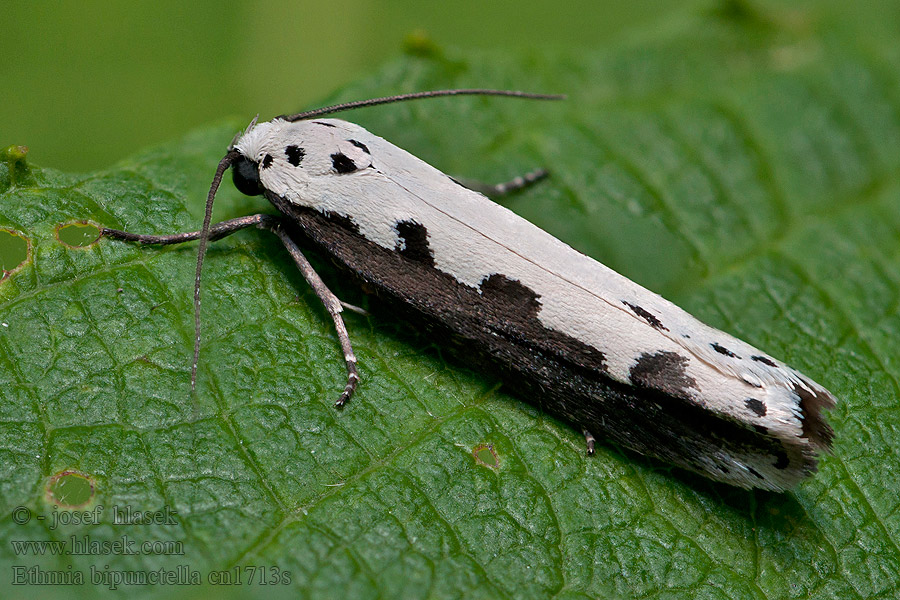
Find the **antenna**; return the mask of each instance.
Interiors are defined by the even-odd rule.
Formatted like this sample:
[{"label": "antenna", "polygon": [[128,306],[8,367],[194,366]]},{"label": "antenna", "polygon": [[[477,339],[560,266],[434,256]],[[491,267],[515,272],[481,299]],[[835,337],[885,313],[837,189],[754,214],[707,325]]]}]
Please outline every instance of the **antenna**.
[{"label": "antenna", "polygon": [[410,93],[351,102],[343,103],[290,115],[283,115],[277,118],[290,122],[294,122],[315,117],[363,107],[420,99],[450,96],[470,95],[491,96],[500,96],[540,100],[560,100],[565,99],[566,95],[554,94],[541,94],[510,90],[476,89],[447,89]]}]

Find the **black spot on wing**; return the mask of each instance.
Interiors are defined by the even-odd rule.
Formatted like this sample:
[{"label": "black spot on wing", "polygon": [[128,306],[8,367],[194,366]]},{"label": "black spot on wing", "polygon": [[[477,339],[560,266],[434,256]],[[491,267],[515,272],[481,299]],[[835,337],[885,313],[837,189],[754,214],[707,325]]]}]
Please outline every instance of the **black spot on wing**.
[{"label": "black spot on wing", "polygon": [[669,329],[664,326],[657,316],[638,305],[634,305],[626,301],[622,302],[638,316],[642,318],[655,329],[665,331],[669,331]]},{"label": "black spot on wing", "polygon": [[356,140],[351,139],[349,142],[366,153],[371,155],[370,151],[369,150],[365,144]]},{"label": "black spot on wing", "polygon": [[770,359],[764,356],[759,356],[755,355],[751,356],[751,360],[762,363],[768,366],[773,367],[777,367],[777,364]]},{"label": "black spot on wing", "polygon": [[739,358],[735,353],[715,342],[710,345],[717,352],[731,358]]},{"label": "black spot on wing", "polygon": [[265,169],[270,167],[272,164],[274,159],[273,158],[270,154],[266,154],[261,163],[261,168]]},{"label": "black spot on wing", "polygon": [[304,149],[298,146],[294,145],[290,145],[285,148],[285,154],[289,163],[295,167],[299,166],[301,162],[305,155]]},{"label": "black spot on wing", "polygon": [[763,480],[764,478],[760,473],[753,468],[751,467],[747,467],[750,474],[751,474],[757,478]]},{"label": "black spot on wing", "polygon": [[534,319],[540,310],[539,295],[519,281],[510,278],[496,272],[483,279],[479,287],[484,297],[489,300],[498,300],[507,306],[510,313],[526,319]]},{"label": "black spot on wing", "polygon": [[767,408],[765,404],[761,401],[757,399],[753,398],[748,398],[744,400],[746,408],[751,411],[759,417],[764,417],[767,413]]},{"label": "black spot on wing", "polygon": [[[538,317],[541,307],[540,296],[530,288],[519,281],[498,273],[485,276],[472,296],[468,285],[456,283],[460,291],[454,300],[477,317],[472,328],[484,336],[488,345],[510,343],[527,350],[527,356],[520,356],[519,362],[537,358],[538,363],[551,356],[558,357],[572,373],[608,374],[604,352],[571,336],[545,327]],[[538,370],[545,376],[566,377],[555,367],[544,367]]]},{"label": "black spot on wing", "polygon": [[686,373],[687,358],[675,352],[662,351],[655,353],[642,353],[635,364],[630,370],[629,376],[631,381],[636,385],[647,388],[656,389],[676,397],[685,398],[689,396],[689,388],[697,389],[696,381]]},{"label": "black spot on wing", "polygon": [[433,267],[434,263],[434,257],[428,243],[428,235],[427,228],[423,225],[414,221],[407,220],[396,222],[395,228],[400,238],[398,242],[396,250],[403,256],[414,261]]},{"label": "black spot on wing", "polygon": [[313,123],[324,126],[333,128],[336,127],[336,126],[330,123],[323,122],[319,121],[313,121]]},{"label": "black spot on wing", "polygon": [[777,469],[782,470],[786,469],[790,463],[789,459],[786,453],[782,451],[776,454],[776,461],[773,466]]},{"label": "black spot on wing", "polygon": [[333,169],[340,174],[344,174],[353,172],[357,170],[357,166],[352,159],[339,151],[332,154],[331,155]]}]

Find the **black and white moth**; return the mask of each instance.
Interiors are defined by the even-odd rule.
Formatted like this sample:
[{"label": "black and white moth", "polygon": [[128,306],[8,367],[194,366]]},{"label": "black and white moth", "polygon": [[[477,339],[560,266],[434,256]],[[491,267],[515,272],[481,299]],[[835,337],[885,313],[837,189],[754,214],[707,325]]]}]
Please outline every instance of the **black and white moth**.
[{"label": "black and white moth", "polygon": [[[452,339],[467,359],[496,367],[513,391],[584,431],[591,451],[596,433],[641,453],[656,457],[716,480],[746,488],[786,490],[816,470],[818,452],[830,450],[833,434],[822,412],[835,406],[835,396],[808,377],[746,343],[702,323],[678,307],[574,249],[520,217],[398,147],[352,123],[320,116],[348,109],[419,98],[468,94],[550,99],[559,97],[498,90],[439,90],[347,103],[252,124],[234,139],[216,171],[208,198],[202,231],[156,237],[103,228],[104,236],[150,244],[170,244],[200,239],[194,300],[197,332],[192,373],[194,386],[200,343],[200,271],[207,243],[252,225],[277,234],[334,320],[346,362],[348,382],[336,405],[343,405],[352,395],[359,379],[355,356],[340,312],[347,306],[330,291],[302,254],[297,241],[325,253],[386,301],[402,308],[403,314]],[[265,195],[281,215],[257,214],[210,225],[213,200],[224,173],[230,167],[236,187],[247,195]],[[541,174],[498,187],[498,191],[527,184]]]}]

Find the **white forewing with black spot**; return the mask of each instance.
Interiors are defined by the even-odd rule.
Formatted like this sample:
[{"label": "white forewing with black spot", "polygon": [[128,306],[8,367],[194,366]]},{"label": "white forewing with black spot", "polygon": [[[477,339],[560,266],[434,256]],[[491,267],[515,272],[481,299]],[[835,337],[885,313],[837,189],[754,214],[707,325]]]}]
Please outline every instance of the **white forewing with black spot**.
[{"label": "white forewing with black spot", "polygon": [[252,125],[235,139],[215,178],[209,203],[223,171],[231,165],[236,186],[247,194],[264,194],[283,215],[283,219],[258,215],[212,227],[213,239],[252,224],[277,231],[335,320],[347,359],[349,381],[340,403],[350,397],[356,384],[355,358],[340,316],[341,304],[312,270],[292,240],[295,236],[323,251],[410,318],[450,339],[458,354],[477,364],[494,366],[515,391],[589,433],[601,434],[644,454],[656,456],[712,478],[746,488],[787,489],[816,469],[818,452],[829,450],[832,434],[822,412],[835,406],[835,398],[816,382],[751,345],[704,324],[670,302],[586,256],[527,221],[405,151],[353,123],[329,118],[281,118]]}]

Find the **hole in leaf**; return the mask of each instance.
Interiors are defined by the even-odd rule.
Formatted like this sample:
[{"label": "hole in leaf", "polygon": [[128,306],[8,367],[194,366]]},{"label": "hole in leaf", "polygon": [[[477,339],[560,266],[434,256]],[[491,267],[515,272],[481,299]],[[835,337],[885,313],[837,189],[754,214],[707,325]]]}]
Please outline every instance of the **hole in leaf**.
[{"label": "hole in leaf", "polygon": [[63,471],[51,477],[47,487],[48,498],[50,502],[64,508],[79,508],[89,503],[94,494],[94,483],[92,479],[81,473],[74,471]]},{"label": "hole in leaf", "polygon": [[72,247],[86,247],[96,242],[100,237],[100,231],[97,226],[89,223],[81,222],[76,222],[59,226],[57,229],[57,239],[63,244]]},{"label": "hole in leaf", "polygon": [[30,245],[27,239],[22,235],[14,231],[8,230],[0,230],[0,280],[5,279],[22,266],[28,260]]},{"label": "hole in leaf", "polygon": [[480,444],[474,448],[472,453],[477,463],[489,468],[494,469],[499,468],[499,457],[492,444]]}]

